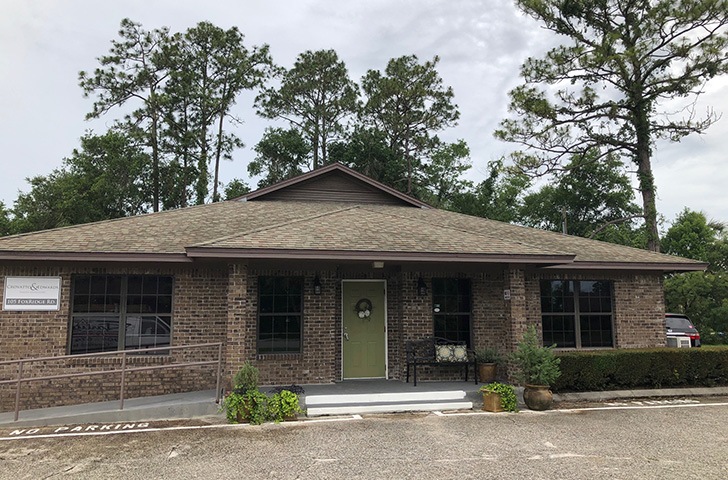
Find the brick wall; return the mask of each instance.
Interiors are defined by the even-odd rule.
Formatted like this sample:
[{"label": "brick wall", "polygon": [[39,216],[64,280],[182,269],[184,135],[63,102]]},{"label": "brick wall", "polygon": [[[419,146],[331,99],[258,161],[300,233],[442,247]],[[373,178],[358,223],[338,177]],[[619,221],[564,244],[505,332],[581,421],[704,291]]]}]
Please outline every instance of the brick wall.
[{"label": "brick wall", "polygon": [[665,323],[664,319],[665,309],[663,279],[662,275],[646,274],[635,274],[619,278],[614,283],[615,331],[617,348],[627,348],[660,347],[666,345]]},{"label": "brick wall", "polygon": [[[60,276],[62,280],[60,310],[51,312],[0,312],[0,361],[66,355],[70,313],[71,274],[132,274],[171,275],[175,278],[172,331],[172,346],[224,341],[227,321],[227,280],[225,271],[218,268],[164,267],[157,268],[116,266],[106,267],[56,265],[40,267],[0,267],[0,296],[4,291],[5,276]],[[120,373],[106,373],[101,375],[24,383],[21,392],[21,409],[74,403],[118,399],[120,385]],[[197,366],[127,373],[126,383],[126,398],[214,388],[217,366]],[[32,363],[24,365],[24,377],[39,377],[86,372],[108,372],[121,368],[121,355],[89,359],[76,358]],[[217,355],[217,347],[207,347],[200,349],[175,351],[168,355],[144,355],[129,357],[128,363],[131,368],[215,359]],[[7,411],[14,408],[15,392],[13,385],[0,385],[0,411]],[[0,366],[0,380],[14,379],[17,374],[17,364]]]},{"label": "brick wall", "polygon": [[664,302],[663,278],[661,274],[649,272],[637,272],[631,273],[567,271],[563,272],[556,272],[531,273],[527,275],[527,312],[528,322],[536,324],[538,329],[541,330],[541,320],[539,290],[539,280],[561,279],[566,280],[611,280],[613,285],[613,308],[615,348],[648,348],[666,346],[666,340],[664,318],[665,309]]},{"label": "brick wall", "polygon": [[[401,279],[402,288],[400,289],[402,309],[401,323],[402,339],[398,356],[393,362],[394,369],[390,367],[390,377],[404,380],[406,375],[406,367],[404,342],[434,336],[434,322],[432,308],[432,278],[467,278],[471,279],[472,305],[472,344],[474,348],[487,347],[497,348],[502,351],[506,348],[505,335],[509,318],[506,304],[503,299],[503,274],[499,269],[490,271],[474,274],[454,274],[450,272],[407,272],[402,274]],[[462,367],[418,367],[418,380],[462,380]],[[417,282],[421,275],[428,287],[427,296],[419,296],[417,292]]]},{"label": "brick wall", "polygon": [[[503,267],[476,273],[356,269],[292,270],[251,268],[245,261],[217,267],[165,266],[151,268],[140,266],[112,266],[102,267],[71,265],[0,267],[0,294],[6,276],[61,276],[62,284],[60,311],[54,312],[0,312],[0,361],[21,358],[66,355],[72,274],[139,274],[174,275],[173,345],[224,341],[224,372],[227,383],[245,360],[250,360],[261,370],[261,384],[328,383],[341,380],[341,279],[382,279],[387,281],[387,312],[388,372],[391,379],[405,379],[404,342],[433,335],[432,296],[432,277],[470,278],[472,288],[472,343],[474,347],[494,347],[505,353],[512,351],[529,322],[541,327],[539,284],[540,279],[611,279],[614,286],[614,329],[617,348],[653,347],[665,344],[663,320],[664,306],[661,274],[641,273],[535,271]],[[303,348],[299,354],[258,355],[256,350],[258,278],[262,275],[304,276]],[[118,373],[101,376],[53,381],[24,385],[22,401],[24,409],[55,404],[114,399],[118,396]],[[133,373],[128,378],[128,397],[213,388],[215,380],[214,366]],[[74,359],[61,363],[48,362],[25,372],[32,376],[89,371],[113,370],[120,366],[120,358],[97,360]],[[159,365],[179,360],[212,359],[217,351],[208,350],[198,352],[184,352],[166,356],[138,356],[129,361],[135,366]],[[436,369],[421,371],[421,379],[460,379],[460,369]],[[14,401],[12,386],[0,386],[0,410],[10,410]],[[417,282],[421,275],[428,286],[427,296],[417,295]],[[0,379],[14,378],[15,367],[0,367]],[[317,274],[322,284],[322,295],[313,295],[313,279]],[[503,289],[510,289],[510,301],[503,298]]]},{"label": "brick wall", "polygon": [[[228,345],[228,362],[226,369],[229,379],[240,367],[245,360],[250,360],[260,371],[260,384],[277,385],[315,383],[330,383],[338,379],[340,340],[340,322],[338,313],[340,300],[339,282],[334,279],[335,272],[325,271],[314,272],[298,270],[271,270],[249,269],[245,277],[245,301],[234,306],[229,313],[228,332],[235,331],[240,332],[235,345]],[[300,353],[278,354],[257,354],[258,276],[304,276],[304,298],[302,348]],[[322,294],[313,295],[313,280],[317,273],[322,285]]]}]

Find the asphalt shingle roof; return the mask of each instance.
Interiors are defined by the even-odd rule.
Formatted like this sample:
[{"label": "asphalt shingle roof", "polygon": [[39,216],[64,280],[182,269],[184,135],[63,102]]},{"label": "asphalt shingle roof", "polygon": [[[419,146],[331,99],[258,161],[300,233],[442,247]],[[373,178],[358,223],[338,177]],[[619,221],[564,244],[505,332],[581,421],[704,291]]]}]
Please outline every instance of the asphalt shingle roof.
[{"label": "asphalt shingle roof", "polygon": [[128,254],[148,255],[169,254],[186,255],[188,249],[226,251],[240,250],[283,251],[394,252],[406,253],[499,256],[568,256],[576,262],[621,264],[630,263],[700,270],[704,264],[687,259],[464,215],[437,209],[382,205],[361,205],[346,203],[271,201],[228,201],[145,215],[0,238],[0,258],[9,258],[18,253]]}]

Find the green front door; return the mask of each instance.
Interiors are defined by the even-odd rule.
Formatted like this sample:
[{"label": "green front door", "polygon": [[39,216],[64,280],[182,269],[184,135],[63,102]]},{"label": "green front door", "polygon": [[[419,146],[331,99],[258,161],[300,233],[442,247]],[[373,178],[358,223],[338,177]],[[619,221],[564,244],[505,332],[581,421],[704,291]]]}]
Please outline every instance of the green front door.
[{"label": "green front door", "polygon": [[386,374],[386,324],[385,285],[384,281],[343,281],[343,303],[342,307],[343,325],[343,375],[344,379],[363,378],[384,378]]}]

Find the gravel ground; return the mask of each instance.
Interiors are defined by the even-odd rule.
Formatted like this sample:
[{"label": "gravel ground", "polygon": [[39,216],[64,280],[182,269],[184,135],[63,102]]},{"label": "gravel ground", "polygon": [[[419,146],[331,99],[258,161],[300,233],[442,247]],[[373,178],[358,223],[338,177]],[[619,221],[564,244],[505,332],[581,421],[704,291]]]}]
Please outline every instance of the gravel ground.
[{"label": "gravel ground", "polygon": [[[219,419],[178,422],[152,422],[152,427],[209,425],[208,429],[170,430],[113,435],[57,438],[26,438],[0,442],[0,479],[41,479],[45,478],[112,479],[192,478],[307,479],[475,479],[494,478],[543,479],[689,479],[728,479],[728,406],[725,398],[701,399],[656,399],[619,401],[638,408],[640,402],[673,402],[651,404],[662,408],[533,412],[525,411],[515,414],[425,414],[375,415],[345,421],[295,422],[257,426],[219,426]],[[604,407],[605,403],[570,402],[569,408]],[[7,437],[9,430],[3,430],[0,437]]]}]

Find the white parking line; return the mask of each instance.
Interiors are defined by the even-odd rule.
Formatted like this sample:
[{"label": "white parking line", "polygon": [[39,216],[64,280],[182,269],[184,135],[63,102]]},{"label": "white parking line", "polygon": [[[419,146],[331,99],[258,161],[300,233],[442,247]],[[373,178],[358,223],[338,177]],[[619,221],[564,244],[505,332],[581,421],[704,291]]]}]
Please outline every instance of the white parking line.
[{"label": "white parking line", "polygon": [[[250,427],[250,424],[221,424],[217,425],[177,426],[99,431],[82,431],[62,433],[41,433],[41,428],[58,430],[65,427],[46,427],[17,429],[7,436],[0,437],[0,441],[72,437],[91,436],[182,430],[196,430],[225,428],[229,429]],[[540,415],[547,414],[593,411],[616,410],[660,409],[675,408],[690,408],[728,406],[728,401],[719,403],[678,404],[668,405],[647,405],[592,407],[538,411],[524,410],[519,413]],[[282,423],[281,425],[291,425],[313,423],[324,423],[354,421],[365,420],[362,416],[357,414],[343,417],[310,419],[293,422]],[[438,411],[431,412],[436,416],[445,417],[483,415],[499,415],[494,413],[477,410],[470,412],[461,412],[449,413]],[[503,412],[510,415],[516,415],[516,413]]]},{"label": "white parking line", "polygon": [[553,410],[557,412],[588,411],[593,410],[624,410],[647,409],[679,408],[692,408],[699,407],[722,406],[728,406],[728,402],[721,403],[707,403],[685,404],[659,405],[646,405],[624,406],[589,407],[569,409]]},{"label": "white parking line", "polygon": [[[590,407],[566,409],[555,409],[544,411],[522,410],[518,413],[534,414],[539,415],[544,414],[566,412],[566,413],[573,412],[599,410],[627,410],[650,409],[673,408],[689,408],[700,407],[723,406],[728,406],[728,402],[722,403],[683,404],[667,405],[655,405],[633,406],[618,406],[596,407]],[[497,415],[510,412],[502,412],[497,414],[492,412],[477,411],[471,412],[440,413],[441,416],[457,416],[480,415]]]},{"label": "white parking line", "polygon": [[[152,432],[182,430],[214,429],[221,428],[246,428],[252,426],[249,424],[221,424],[217,425],[178,426],[160,427],[154,427],[134,429],[120,430],[94,431],[58,433],[33,433],[40,432],[42,428],[29,428],[17,429],[7,436],[0,437],[0,441],[27,439],[56,438],[68,437],[91,436]],[[311,423],[354,421],[364,419],[359,415],[351,415],[353,416],[304,420],[296,422],[284,422],[279,425],[291,425]],[[64,427],[44,427],[58,429]]]},{"label": "white parking line", "polygon": [[36,434],[32,433],[24,434],[19,434],[11,436],[0,437],[0,441],[11,440],[29,439],[50,438],[72,437],[85,436],[94,436],[148,432],[175,430],[188,430],[201,429],[224,428],[236,428],[249,426],[246,424],[223,424],[219,425],[184,426],[164,427],[155,427],[132,430],[122,430],[97,432],[99,431],[85,432],[53,433],[47,434]]}]

